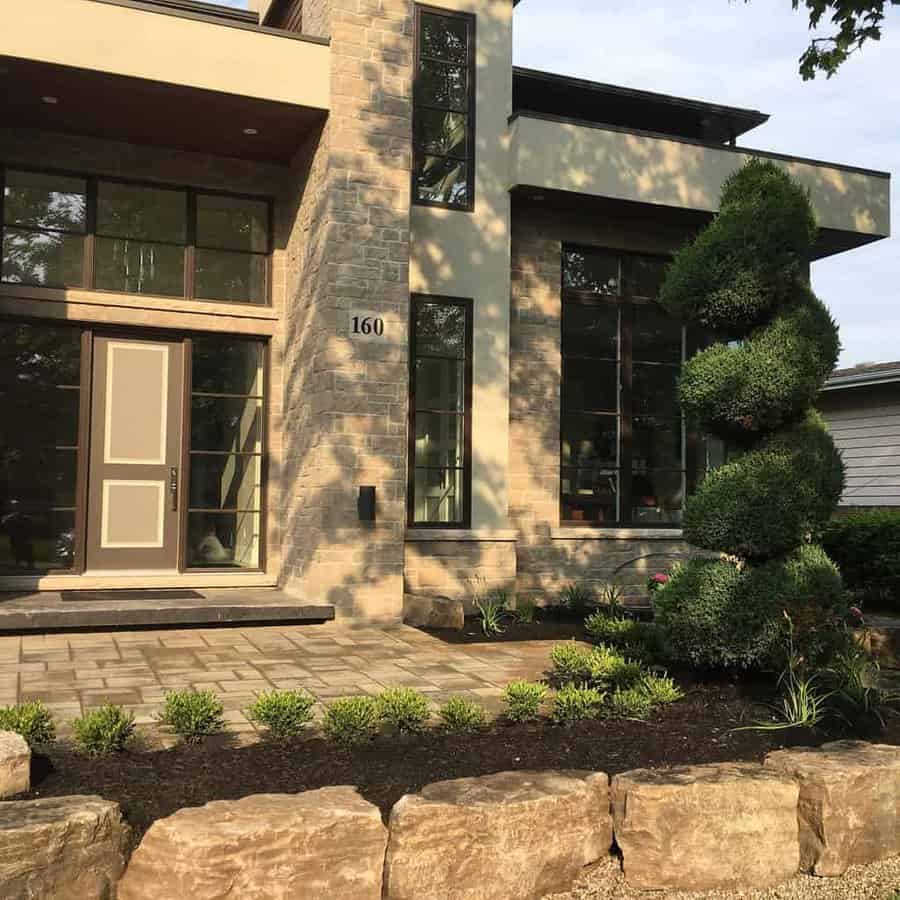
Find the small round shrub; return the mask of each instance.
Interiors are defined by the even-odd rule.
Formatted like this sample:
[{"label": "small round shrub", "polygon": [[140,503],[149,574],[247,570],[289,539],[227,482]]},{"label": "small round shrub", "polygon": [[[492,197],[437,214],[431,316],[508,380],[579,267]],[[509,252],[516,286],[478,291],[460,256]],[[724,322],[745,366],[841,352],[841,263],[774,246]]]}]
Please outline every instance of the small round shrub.
[{"label": "small round shrub", "polygon": [[539,683],[520,680],[509,683],[504,690],[502,698],[506,707],[506,718],[511,722],[527,722],[537,720],[540,714],[540,709],[547,693],[546,685]]},{"label": "small round shrub", "polygon": [[644,671],[640,663],[629,659],[610,647],[603,645],[599,645],[592,650],[589,659],[589,679],[591,683],[602,686],[607,685],[628,685],[638,679]]},{"label": "small round shrub", "polygon": [[364,696],[338,698],[326,707],[322,721],[323,732],[329,739],[346,744],[356,744],[371,740],[379,733],[381,722],[379,706],[374,697]]},{"label": "small round shrub", "polygon": [[610,697],[606,708],[608,713],[615,717],[642,720],[646,719],[653,710],[653,702],[646,692],[642,690],[638,685],[626,688],[620,688],[614,691]]},{"label": "small round shrub", "polygon": [[570,726],[579,721],[595,718],[606,694],[597,689],[586,685],[577,685],[569,684],[560,689],[554,696],[552,705],[551,718],[556,725]]},{"label": "small round shrub", "polygon": [[844,469],[840,455],[818,416],[814,416],[789,431],[779,433],[756,448],[733,459],[709,473],[685,505],[683,528],[685,539],[699,548],[720,551],[752,560],[783,555],[801,544],[827,522],[843,491]]},{"label": "small round shrub", "polygon": [[0,708],[0,731],[9,731],[17,733],[23,737],[30,747],[50,743],[55,740],[55,726],[52,715],[42,701],[37,700],[21,704]]},{"label": "small round shrub", "polygon": [[283,740],[298,735],[312,721],[315,698],[306,690],[272,690],[259,693],[255,700],[245,711],[248,720],[263,725],[269,736],[277,740]]},{"label": "small round shrub", "polygon": [[135,726],[135,719],[133,714],[116,705],[104,705],[89,711],[73,721],[74,743],[77,750],[85,755],[94,756],[107,755],[125,750],[134,738]]},{"label": "small round shrub", "polygon": [[411,688],[403,687],[387,688],[376,699],[380,718],[384,725],[401,733],[410,733],[424,730],[430,717],[431,709],[428,699],[421,693]]},{"label": "small round shrub", "polygon": [[590,676],[592,650],[573,641],[555,645],[551,650],[550,655],[552,666],[552,677],[555,684],[563,684],[575,681],[583,681]]},{"label": "small round shrub", "polygon": [[585,629],[592,638],[602,644],[615,647],[642,660],[651,661],[662,658],[665,652],[663,631],[654,623],[608,616],[601,611],[588,617],[585,622]]},{"label": "small round shrub", "polygon": [[437,711],[444,730],[450,733],[473,733],[484,729],[487,724],[485,709],[477,703],[461,696],[451,696]]},{"label": "small round shrub", "polygon": [[676,702],[684,697],[684,693],[669,676],[647,673],[636,684],[637,689],[643,693],[654,707],[670,704]]},{"label": "small round shrub", "polygon": [[208,736],[220,732],[224,727],[224,708],[222,702],[212,690],[195,691],[186,689],[166,692],[162,710],[158,716],[160,724],[169,728],[189,743],[198,743]]}]

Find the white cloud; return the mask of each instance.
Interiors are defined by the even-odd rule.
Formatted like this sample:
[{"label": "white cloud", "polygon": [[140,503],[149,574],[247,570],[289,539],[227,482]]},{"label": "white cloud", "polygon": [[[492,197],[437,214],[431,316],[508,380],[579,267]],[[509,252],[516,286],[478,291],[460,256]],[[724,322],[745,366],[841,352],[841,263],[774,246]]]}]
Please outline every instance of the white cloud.
[{"label": "white cloud", "polygon": [[[804,83],[797,72],[797,60],[809,40],[806,17],[792,10],[789,0],[755,0],[747,5],[739,0],[696,0],[689,4],[671,0],[646,0],[641,4],[587,0],[525,0],[517,9],[515,24],[515,64],[607,82],[758,109],[773,115],[769,122],[742,138],[747,146],[891,171],[900,155],[900,94],[895,88],[900,69],[900,22],[888,18],[882,42],[868,44],[831,79]],[[897,337],[900,333],[900,256],[894,237],[814,264],[813,285],[842,326],[842,365],[900,358]],[[900,191],[894,186],[892,201],[898,203]]]}]

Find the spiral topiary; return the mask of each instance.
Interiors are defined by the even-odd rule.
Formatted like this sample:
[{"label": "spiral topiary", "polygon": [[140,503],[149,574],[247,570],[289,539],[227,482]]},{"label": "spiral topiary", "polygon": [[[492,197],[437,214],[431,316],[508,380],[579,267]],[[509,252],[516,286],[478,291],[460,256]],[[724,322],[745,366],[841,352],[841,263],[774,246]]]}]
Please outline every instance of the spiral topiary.
[{"label": "spiral topiary", "polygon": [[838,330],[829,313],[810,288],[805,271],[817,230],[807,192],[774,163],[754,160],[726,179],[717,216],[694,240],[675,255],[661,292],[661,303],[672,314],[712,335],[715,342],[685,363],[679,385],[680,403],[691,428],[724,440],[730,449],[729,462],[708,474],[684,506],[684,538],[697,547],[727,555],[720,560],[696,559],[679,568],[664,588],[653,595],[658,618],[667,632],[674,657],[697,665],[758,667],[770,659],[785,613],[811,631],[841,616],[845,600],[839,573],[823,550],[809,542],[835,511],[844,485],[843,462],[813,405],[839,354]]}]

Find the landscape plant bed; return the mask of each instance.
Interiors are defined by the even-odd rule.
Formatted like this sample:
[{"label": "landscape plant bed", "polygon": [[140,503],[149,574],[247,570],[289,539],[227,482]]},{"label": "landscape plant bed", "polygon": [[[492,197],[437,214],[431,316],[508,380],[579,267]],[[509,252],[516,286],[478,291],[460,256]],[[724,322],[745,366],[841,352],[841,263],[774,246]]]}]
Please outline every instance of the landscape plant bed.
[{"label": "landscape plant bed", "polygon": [[[519,769],[584,769],[619,773],[633,768],[735,760],[760,761],[767,752],[787,746],[815,746],[845,734],[816,730],[765,731],[732,729],[757,721],[767,713],[739,684],[719,683],[693,686],[685,699],[658,712],[648,722],[602,719],[582,722],[567,730],[544,721],[531,725],[497,725],[481,734],[448,736],[435,729],[409,737],[382,736],[369,743],[348,748],[313,735],[279,744],[264,741],[246,746],[231,746],[226,734],[197,745],[180,745],[169,750],[124,753],[95,759],[79,756],[61,743],[34,757],[31,798],[91,793],[118,802],[132,827],[135,844],[152,822],[181,808],[219,799],[234,799],[257,793],[293,793],[331,785],[354,785],[387,816],[397,799],[434,781]],[[893,716],[878,741],[900,745],[900,718]]]},{"label": "landscape plant bed", "polygon": [[534,622],[526,623],[508,619],[502,623],[503,631],[498,634],[489,636],[484,633],[480,618],[476,616],[466,618],[463,629],[458,631],[454,630],[420,629],[449,644],[473,644],[537,640],[560,641],[574,638],[582,640],[588,639],[584,627],[584,615],[576,616],[561,612],[549,611],[537,613]]}]

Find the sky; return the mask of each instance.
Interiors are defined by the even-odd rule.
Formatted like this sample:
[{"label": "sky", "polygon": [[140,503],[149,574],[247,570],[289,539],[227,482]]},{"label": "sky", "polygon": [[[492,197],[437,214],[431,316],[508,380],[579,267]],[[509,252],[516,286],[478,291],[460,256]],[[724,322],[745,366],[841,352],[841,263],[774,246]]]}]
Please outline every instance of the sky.
[{"label": "sky", "polygon": [[[831,78],[804,82],[797,71],[797,60],[809,41],[807,15],[792,10],[791,0],[570,0],[522,0],[515,13],[514,62],[518,65],[630,87],[761,110],[771,115],[770,121],[739,139],[739,145],[886,171],[898,169],[892,190],[892,209],[900,211],[900,91],[896,87],[900,73],[900,14],[893,17],[889,8],[882,42],[868,44]],[[842,366],[900,359],[900,237],[894,237],[814,263],[812,271],[813,286],[841,326]],[[247,6],[240,0],[228,0],[228,5]]]}]

